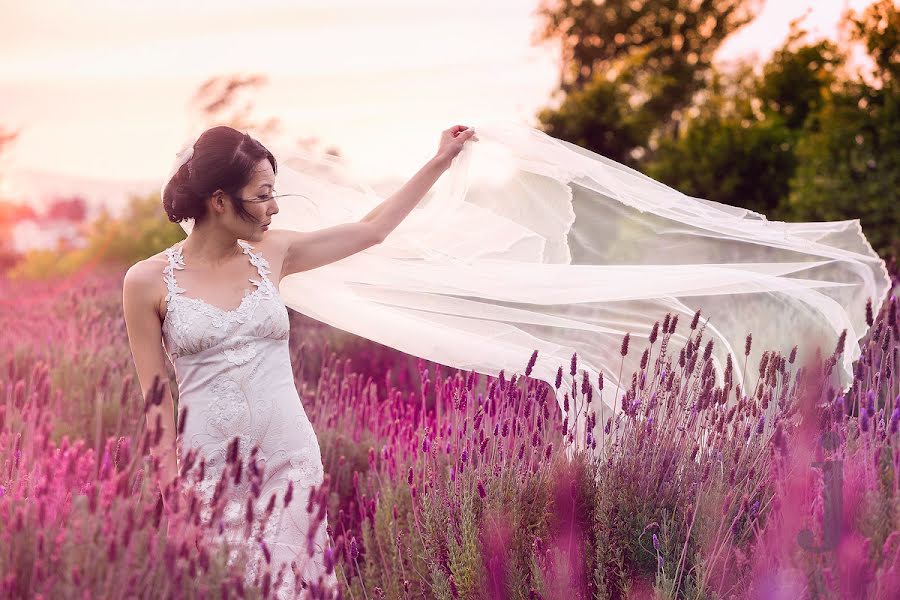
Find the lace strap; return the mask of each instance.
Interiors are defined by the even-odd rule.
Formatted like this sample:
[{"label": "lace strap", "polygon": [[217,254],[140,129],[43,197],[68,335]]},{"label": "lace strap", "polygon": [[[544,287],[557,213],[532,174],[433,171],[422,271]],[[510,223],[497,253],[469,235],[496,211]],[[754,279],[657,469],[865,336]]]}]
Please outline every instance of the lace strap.
[{"label": "lace strap", "polygon": [[168,259],[168,263],[163,272],[168,291],[166,298],[167,303],[178,293],[186,291],[177,285],[176,279],[174,275],[174,269],[184,269],[184,262],[180,252],[173,247],[166,248],[165,253]]},{"label": "lace strap", "polygon": [[256,280],[249,277],[249,281],[261,287],[263,281],[264,281],[271,286],[271,282],[267,276],[270,272],[271,273],[268,262],[262,255],[251,251],[253,246],[242,240],[238,240],[239,245],[243,248],[243,252],[248,255],[251,264],[255,266],[260,276],[261,280]]}]

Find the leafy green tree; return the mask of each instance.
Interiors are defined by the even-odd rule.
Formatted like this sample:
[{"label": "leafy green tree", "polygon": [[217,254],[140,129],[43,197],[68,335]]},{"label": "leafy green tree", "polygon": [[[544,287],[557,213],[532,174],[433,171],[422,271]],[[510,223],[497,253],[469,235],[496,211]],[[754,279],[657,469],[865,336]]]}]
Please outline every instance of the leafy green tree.
[{"label": "leafy green tree", "polygon": [[890,0],[883,0],[870,6],[861,16],[851,12],[847,20],[854,39],[864,43],[875,64],[875,83],[866,83],[862,78],[845,81],[826,104],[813,115],[796,149],[798,164],[795,176],[791,181],[787,207],[791,218],[798,220],[839,220],[859,218],[864,231],[875,249],[884,256],[900,254],[900,193],[900,81],[898,67],[900,60],[900,9]]},{"label": "leafy green tree", "polygon": [[185,238],[186,234],[180,226],[168,220],[158,193],[154,192],[141,196],[132,196],[125,212],[120,218],[97,218],[90,229],[88,248],[92,255],[99,257],[106,263],[127,266],[154,254]]},{"label": "leafy green tree", "polygon": [[559,108],[546,108],[537,115],[544,131],[633,166],[656,145],[656,138],[671,132],[682,109],[689,105],[694,94],[704,86],[715,52],[726,37],[753,19],[760,0],[609,0],[594,2],[578,0],[544,0],[537,11],[543,22],[537,41],[558,40],[562,51],[560,90],[564,96]]},{"label": "leafy green tree", "polygon": [[662,140],[656,153],[641,165],[646,173],[687,194],[753,210],[775,219],[787,218],[785,203],[797,165],[795,147],[805,134],[804,125],[809,117],[827,104],[844,58],[834,43],[826,40],[811,44],[805,42],[806,32],[794,21],[784,45],[777,50],[756,76],[750,64],[742,64],[732,73],[713,71],[708,88],[680,125],[678,136]]},{"label": "leafy green tree", "polygon": [[796,163],[792,145],[796,136],[779,117],[762,120],[753,120],[710,112],[703,114],[691,123],[687,134],[679,140],[663,142],[655,160],[643,169],[647,174],[689,195],[750,209],[764,214],[769,218],[779,218],[781,203],[789,191],[789,185]]},{"label": "leafy green tree", "polygon": [[115,218],[105,209],[87,225],[87,242],[83,247],[72,249],[46,249],[27,251],[23,257],[9,272],[10,278],[44,279],[68,276],[77,271],[102,266],[123,269],[138,261],[154,254],[183,239],[185,234],[181,227],[167,220],[158,192],[142,196],[132,196],[122,217]]}]

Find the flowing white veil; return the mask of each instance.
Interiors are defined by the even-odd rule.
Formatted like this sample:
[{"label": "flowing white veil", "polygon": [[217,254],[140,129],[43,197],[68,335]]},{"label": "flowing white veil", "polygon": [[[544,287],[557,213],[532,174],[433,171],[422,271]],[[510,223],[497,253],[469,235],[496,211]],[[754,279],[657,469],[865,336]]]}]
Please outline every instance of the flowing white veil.
[{"label": "flowing white veil", "polygon": [[[469,142],[417,207],[381,244],[337,262],[283,278],[279,289],[286,306],[330,325],[436,363],[491,375],[523,373],[534,350],[540,351],[531,375],[554,385],[559,366],[564,374],[557,398],[562,411],[565,393],[571,395],[570,357],[576,352],[579,390],[584,370],[592,387],[598,430],[612,412],[622,410],[622,388],[628,388],[654,324],[668,312],[680,316],[669,347],[677,349],[688,338],[690,320],[698,308],[708,321],[703,339],[714,341],[712,356],[719,386],[729,352],[735,364],[733,382],[741,385],[745,337],[753,333],[748,374],[766,349],[787,353],[798,343],[801,355],[816,343],[831,349],[846,328],[845,351],[837,367],[843,387],[851,382],[851,362],[861,354],[857,340],[866,332],[865,303],[870,298],[876,312],[891,284],[887,269],[865,238],[858,220],[814,223],[777,223],[758,213],[686,195],[617,162],[514,121],[470,122],[479,140]],[[278,161],[277,194],[298,194],[281,200],[271,227],[308,231],[359,219],[384,199],[342,167],[342,160],[268,146]],[[584,448],[586,411],[579,412],[574,445]],[[634,345],[623,359],[620,350],[626,332]],[[602,397],[597,388],[601,370],[605,381]],[[190,233],[191,221],[181,224]]]}]

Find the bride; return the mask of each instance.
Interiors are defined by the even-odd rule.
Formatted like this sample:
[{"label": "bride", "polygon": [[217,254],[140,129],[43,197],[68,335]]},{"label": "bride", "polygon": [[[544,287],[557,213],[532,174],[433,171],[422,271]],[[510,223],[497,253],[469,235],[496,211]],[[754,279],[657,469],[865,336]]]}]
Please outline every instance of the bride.
[{"label": "bride", "polygon": [[[561,415],[572,425],[562,441],[569,455],[578,448],[596,452],[604,423],[622,411],[625,384],[642,369],[642,349],[667,327],[674,348],[685,344],[699,313],[717,385],[723,385],[727,364],[757,364],[764,350],[787,353],[798,343],[799,356],[846,341],[835,372],[846,388],[866,330],[866,302],[877,313],[891,284],[887,269],[865,238],[858,219],[816,223],[779,223],[752,211],[686,195],[621,164],[515,121],[453,127],[443,132],[437,155],[386,200],[337,157],[320,157],[259,142],[228,128],[212,128],[184,147],[161,194],[169,216],[189,234],[185,241],[132,267],[126,276],[124,299],[129,336],[142,388],[165,371],[162,344],[174,364],[181,401],[190,409],[182,441],[204,451],[212,471],[222,470],[228,440],[237,436],[243,460],[258,442],[266,479],[260,501],[286,492],[292,481],[305,490],[323,479],[318,444],[294,389],[287,349],[288,327],[285,306],[330,325],[436,363],[495,376],[520,370],[555,387]],[[302,552],[305,536],[315,526],[291,504],[280,528],[264,534],[273,556],[285,563]],[[306,580],[325,574],[321,536]],[[173,431],[171,398],[161,404],[169,432]],[[734,369],[732,383],[745,387],[742,369]],[[583,400],[587,386],[596,402],[586,407]],[[174,457],[165,456],[169,475],[175,473]],[[176,443],[170,432],[165,447]]]},{"label": "bride", "polygon": [[[302,572],[302,581],[335,584],[334,570],[324,567],[327,518],[320,521],[305,509],[311,487],[322,485],[324,474],[318,442],[295,387],[289,351],[289,324],[286,306],[279,296],[279,285],[284,277],[331,263],[380,243],[431,187],[468,140],[475,139],[474,130],[459,124],[442,132],[438,151],[392,199],[360,220],[312,232],[268,228],[280,208],[275,189],[277,162],[272,153],[251,136],[225,126],[210,128],[176,158],[176,168],[161,193],[167,215],[172,222],[193,221],[188,238],[130,267],[124,278],[123,305],[130,346],[142,390],[146,398],[156,376],[166,382],[165,359],[174,364],[180,404],[188,413],[177,437],[172,394],[166,385],[163,401],[147,418],[163,417],[160,488],[163,492],[178,474],[177,459],[190,449],[199,450],[205,461],[204,479],[197,486],[207,504],[234,448],[229,445],[237,437],[236,455],[249,470],[251,458],[263,473],[256,510],[260,514],[274,495],[277,512],[269,521],[262,539],[270,554],[273,574],[293,561]],[[224,514],[232,539],[241,538],[245,504],[252,491],[248,475],[229,491],[232,496]],[[290,568],[283,593],[290,597],[294,592]],[[315,546],[311,560],[306,561],[308,537]],[[251,561],[247,581],[257,574]]]}]

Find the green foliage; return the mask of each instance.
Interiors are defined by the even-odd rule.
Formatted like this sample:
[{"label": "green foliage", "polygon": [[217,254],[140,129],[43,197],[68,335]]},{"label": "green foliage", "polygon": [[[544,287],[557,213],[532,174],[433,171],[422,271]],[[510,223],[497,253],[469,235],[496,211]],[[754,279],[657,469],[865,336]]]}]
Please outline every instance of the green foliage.
[{"label": "green foliage", "polygon": [[[752,6],[742,2],[705,3],[696,15],[683,14],[688,2],[643,1],[635,3],[622,0],[600,4],[565,1],[543,8],[545,39],[559,39],[563,48],[562,97],[557,108],[541,110],[538,117],[546,132],[638,169],[688,195],[750,209],[774,220],[807,221],[836,221],[858,219],[873,248],[883,256],[900,253],[900,200],[897,193],[900,182],[900,83],[900,9],[890,0],[878,0],[861,14],[848,13],[842,23],[852,39],[864,45],[876,67],[871,81],[847,68],[850,47],[828,40],[810,41],[797,20],[780,48],[755,73],[751,65],[741,64],[731,73],[713,68],[711,57],[723,39],[750,19],[740,12]],[[707,12],[723,19],[716,32],[701,31]],[[695,61],[683,61],[693,51]]]},{"label": "green foliage", "polygon": [[616,83],[597,78],[586,84],[584,88],[568,94],[559,108],[542,110],[538,115],[544,131],[553,136],[592,150],[624,164],[633,165],[635,161],[631,156],[632,150],[643,142],[648,134],[644,129],[637,113],[628,110],[624,94]]},{"label": "green foliage", "polygon": [[448,546],[449,566],[460,596],[466,598],[478,598],[484,588],[483,559],[481,553],[481,542],[479,536],[479,530],[481,511],[479,510],[480,500],[476,492],[469,471],[457,497],[453,500],[458,510],[458,531],[451,531],[448,537]]},{"label": "green foliage", "polygon": [[[602,3],[563,0],[558,2],[542,2],[538,12],[543,21],[539,39],[557,41],[562,49],[560,89],[567,97],[561,108],[543,110],[538,117],[549,134],[587,147],[625,164],[643,155],[656,131],[667,129],[680,110],[688,106],[695,92],[702,88],[716,50],[729,35],[751,21],[761,4],[759,0],[712,0],[700,3],[688,0],[608,0]],[[568,102],[568,96],[575,96],[575,102]]]},{"label": "green foliage", "polygon": [[645,173],[689,195],[745,208],[766,214],[770,218],[777,218],[781,209],[781,201],[787,195],[796,160],[793,149],[796,137],[778,116],[763,120],[736,119],[709,112],[692,122],[687,133],[677,140],[664,139],[653,163],[646,164]]},{"label": "green foliage", "polygon": [[798,165],[790,186],[790,192],[785,201],[792,220],[805,221],[840,220],[859,218],[864,232],[876,251],[883,255],[897,255],[900,250],[897,232],[900,225],[900,198],[897,191],[900,187],[900,114],[897,96],[880,90],[870,90],[858,85],[851,85],[815,115],[808,131],[799,141],[796,150]]},{"label": "green foliage", "polygon": [[795,130],[803,127],[807,116],[820,110],[828,103],[828,91],[837,79],[836,70],[845,63],[845,58],[834,43],[825,40],[812,44],[803,44],[804,32],[793,27],[784,46],[778,49],[764,66],[762,76],[755,85],[755,95],[759,99],[763,115],[778,115],[788,129]]},{"label": "green foliage", "polygon": [[143,197],[132,197],[127,210],[121,218],[103,218],[95,220],[90,239],[90,245],[104,261],[113,264],[129,265],[158,252],[187,237],[180,226],[169,221],[164,211],[158,194],[151,194]]},{"label": "green foliage", "polygon": [[88,232],[86,245],[82,248],[67,250],[37,250],[26,252],[23,258],[9,273],[9,278],[48,279],[63,277],[101,265],[125,268],[138,261],[153,255],[184,238],[185,234],[181,227],[169,221],[164,211],[158,193],[145,196],[132,196],[126,209],[121,217],[115,218],[105,210],[87,226]]}]

